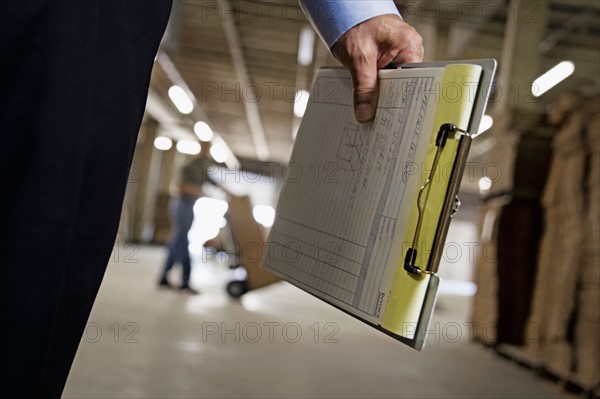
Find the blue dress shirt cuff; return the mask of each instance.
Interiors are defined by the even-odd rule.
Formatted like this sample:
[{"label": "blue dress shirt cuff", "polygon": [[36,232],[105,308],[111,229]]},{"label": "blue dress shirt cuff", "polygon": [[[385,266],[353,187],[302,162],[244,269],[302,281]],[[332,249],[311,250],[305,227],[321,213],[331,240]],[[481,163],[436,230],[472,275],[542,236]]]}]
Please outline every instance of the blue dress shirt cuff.
[{"label": "blue dress shirt cuff", "polygon": [[353,27],[365,21],[374,17],[387,14],[400,15],[393,1],[391,0],[300,0],[300,4],[313,25],[317,30],[329,48],[347,31]]}]

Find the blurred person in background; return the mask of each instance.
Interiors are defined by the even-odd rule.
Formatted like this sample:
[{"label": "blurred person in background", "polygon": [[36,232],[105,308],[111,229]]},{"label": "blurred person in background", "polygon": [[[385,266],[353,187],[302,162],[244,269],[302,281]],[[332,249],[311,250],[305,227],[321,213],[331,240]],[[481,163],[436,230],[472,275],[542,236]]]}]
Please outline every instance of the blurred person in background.
[{"label": "blurred person in background", "polygon": [[[0,391],[6,398],[59,398],[100,285],[113,247],[135,145],[145,106],[153,62],[170,14],[172,0],[99,0],[77,1],[38,0],[6,0],[0,8],[0,50],[0,131],[4,140],[0,149],[0,180],[5,188],[0,197],[0,225],[5,233],[0,241],[1,269],[0,305],[4,316],[0,336],[3,349],[0,359]],[[337,59],[349,69],[353,77],[355,110],[357,121],[368,122],[374,118],[377,95],[377,70],[391,63],[422,61],[423,50],[420,35],[402,20],[392,0],[328,1],[302,0],[301,5]]]},{"label": "blurred person in background", "polygon": [[204,195],[203,186],[208,183],[220,188],[228,194],[230,193],[211,178],[210,173],[217,165],[210,157],[210,143],[203,143],[199,154],[191,161],[184,165],[181,171],[179,190],[179,196],[171,202],[170,207],[173,230],[172,236],[169,246],[169,252],[159,280],[159,287],[174,288],[168,279],[168,275],[175,263],[179,263],[182,268],[181,282],[179,289],[183,292],[190,294],[199,294],[197,290],[191,287],[189,283],[192,269],[188,235],[194,220],[194,205],[199,198]]}]

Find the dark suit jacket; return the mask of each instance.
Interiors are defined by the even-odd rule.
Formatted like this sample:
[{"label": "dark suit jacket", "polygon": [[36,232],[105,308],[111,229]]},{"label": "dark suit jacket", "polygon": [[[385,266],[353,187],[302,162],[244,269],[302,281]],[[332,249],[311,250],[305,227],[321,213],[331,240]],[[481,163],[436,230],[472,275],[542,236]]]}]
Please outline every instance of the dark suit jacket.
[{"label": "dark suit jacket", "polygon": [[0,368],[0,393],[7,398],[51,398],[60,396],[113,246],[126,182],[145,103],[153,61],[170,12],[171,0],[7,0],[0,7],[0,179],[2,186],[0,197],[0,302],[2,313]]}]

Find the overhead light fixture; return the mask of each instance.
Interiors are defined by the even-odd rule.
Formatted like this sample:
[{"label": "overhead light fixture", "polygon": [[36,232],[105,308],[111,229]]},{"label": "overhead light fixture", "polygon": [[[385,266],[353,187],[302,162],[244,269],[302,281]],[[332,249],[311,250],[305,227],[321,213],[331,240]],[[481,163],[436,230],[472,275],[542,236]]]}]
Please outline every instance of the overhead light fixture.
[{"label": "overhead light fixture", "polygon": [[490,177],[485,176],[481,178],[480,178],[478,182],[479,190],[482,195],[488,193],[492,186],[492,181]]},{"label": "overhead light fixture", "polygon": [[213,144],[210,148],[210,153],[214,160],[219,163],[223,163],[227,160],[228,156],[227,150],[222,146],[219,144]]},{"label": "overhead light fixture", "polygon": [[489,115],[484,115],[481,120],[480,123],[479,127],[478,134],[480,134],[486,131],[491,128],[494,122],[493,118]]},{"label": "overhead light fixture", "polygon": [[315,39],[315,34],[313,30],[310,26],[306,25],[302,29],[300,33],[298,55],[298,62],[300,65],[307,66],[311,65],[313,60],[314,45]]},{"label": "overhead light fixture", "polygon": [[154,147],[159,150],[164,151],[166,151],[172,148],[173,143],[171,139],[167,137],[163,136],[160,136],[155,138],[154,143]]},{"label": "overhead light fixture", "polygon": [[213,139],[214,135],[212,130],[208,124],[204,122],[200,121],[194,124],[194,131],[197,136],[201,141],[206,142],[210,141]]},{"label": "overhead light fixture", "polygon": [[570,61],[563,61],[558,64],[539,77],[533,82],[532,89],[532,94],[537,98],[565,79],[573,73],[575,69],[574,63]]},{"label": "overhead light fixture", "polygon": [[201,146],[199,143],[192,141],[187,140],[184,140],[177,142],[176,149],[181,153],[189,155],[195,155],[199,154],[201,150]]},{"label": "overhead light fixture", "polygon": [[190,114],[193,110],[193,104],[189,97],[183,88],[176,85],[169,87],[168,94],[170,98],[178,110],[183,114]]},{"label": "overhead light fixture", "polygon": [[295,116],[299,118],[303,117],[306,110],[310,95],[308,91],[304,90],[300,90],[296,92],[294,107],[293,111]]}]

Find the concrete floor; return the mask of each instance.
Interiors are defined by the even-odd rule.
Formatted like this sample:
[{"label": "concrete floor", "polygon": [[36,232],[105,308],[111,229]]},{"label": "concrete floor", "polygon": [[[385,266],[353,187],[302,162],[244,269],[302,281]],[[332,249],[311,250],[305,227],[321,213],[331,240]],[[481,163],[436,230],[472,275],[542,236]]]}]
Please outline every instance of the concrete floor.
[{"label": "concrete floor", "polygon": [[202,293],[196,297],[156,288],[157,275],[165,255],[164,248],[122,246],[114,253],[65,389],[63,398],[229,398],[240,397],[263,398],[360,398],[368,397],[409,398],[555,398],[563,396],[557,389],[479,345],[468,342],[468,320],[470,297],[440,295],[428,342],[423,352],[416,352],[284,282],[247,294],[239,301],[229,299],[223,287],[233,274],[227,267],[214,261],[196,263],[192,280]]}]

